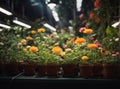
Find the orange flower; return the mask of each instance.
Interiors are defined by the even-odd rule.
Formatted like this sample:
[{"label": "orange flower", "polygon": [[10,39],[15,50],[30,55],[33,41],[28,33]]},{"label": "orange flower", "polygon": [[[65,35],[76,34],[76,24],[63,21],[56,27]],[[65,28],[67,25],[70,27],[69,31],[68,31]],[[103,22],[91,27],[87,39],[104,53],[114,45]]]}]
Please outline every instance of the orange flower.
[{"label": "orange flower", "polygon": [[23,51],[26,52],[27,50],[27,48],[23,48]]},{"label": "orange flower", "polygon": [[92,34],[93,32],[93,30],[91,29],[86,29],[82,32],[88,34]]},{"label": "orange flower", "polygon": [[27,43],[26,39],[22,39],[21,42],[23,45],[26,45]]},{"label": "orange flower", "polygon": [[82,56],[82,60],[84,61],[90,59],[86,56]]},{"label": "orange flower", "polygon": [[95,44],[88,44],[88,48],[93,49],[97,48],[98,46]]},{"label": "orange flower", "polygon": [[89,16],[90,19],[92,19],[96,16],[95,15],[92,11]]},{"label": "orange flower", "polygon": [[98,9],[101,7],[101,0],[96,0],[94,3],[94,7]]},{"label": "orange flower", "polygon": [[34,39],[30,36],[26,37],[27,40],[32,40]]},{"label": "orange flower", "polygon": [[96,23],[100,23],[101,21],[101,19],[100,18],[96,18],[95,21]]},{"label": "orange flower", "polygon": [[70,39],[70,42],[73,43],[74,43],[74,38]]},{"label": "orange flower", "polygon": [[56,54],[60,54],[62,51],[62,47],[61,49],[58,45],[56,48],[55,46],[52,50],[53,53]]},{"label": "orange flower", "polygon": [[40,28],[39,30],[38,28],[38,32],[42,33],[46,31],[45,30],[44,28]]},{"label": "orange flower", "polygon": [[36,31],[34,30],[31,31],[32,34],[36,34]]},{"label": "orange flower", "polygon": [[75,44],[81,44],[87,41],[85,40],[87,39],[82,38],[78,38],[75,40]]},{"label": "orange flower", "polygon": [[34,46],[31,46],[29,50],[31,51],[29,52],[37,52],[38,50],[38,48]]}]

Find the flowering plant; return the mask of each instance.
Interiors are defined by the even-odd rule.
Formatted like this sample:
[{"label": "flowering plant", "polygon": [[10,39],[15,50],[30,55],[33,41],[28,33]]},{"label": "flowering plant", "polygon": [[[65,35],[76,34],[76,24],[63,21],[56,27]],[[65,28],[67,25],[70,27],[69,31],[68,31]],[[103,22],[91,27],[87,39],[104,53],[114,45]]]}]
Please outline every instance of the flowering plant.
[{"label": "flowering plant", "polygon": [[19,26],[14,26],[16,27],[12,27],[11,29],[4,29],[1,31],[0,40],[0,50],[1,48],[0,53],[1,53],[0,60],[4,62],[18,62],[22,61],[23,57],[24,53],[23,55],[23,51],[21,51],[17,45],[17,42],[19,42],[21,38],[21,33],[20,35],[21,30],[25,31],[27,29],[23,28],[23,29]]},{"label": "flowering plant", "polygon": [[101,56],[100,51],[102,47],[102,44],[96,39],[95,39],[94,35],[96,34],[93,34],[94,32],[92,29],[84,27],[81,27],[79,32],[83,33],[83,37],[85,38],[78,38],[75,40],[75,44],[78,45],[79,45],[80,58],[79,61],[80,59],[79,63],[82,64],[91,64],[100,63],[101,61]]},{"label": "flowering plant", "polygon": [[[105,1],[107,0],[94,0],[93,7],[93,9],[89,11],[88,12],[88,16],[86,19],[85,16],[85,15],[83,12],[80,16],[80,21],[85,24],[83,24],[82,25],[86,27],[82,27],[79,29],[80,35],[81,35],[87,39],[90,39],[86,41],[86,42],[88,46],[84,46],[83,51],[85,51],[80,54],[83,54],[83,58],[82,56],[81,58],[86,61],[80,61],[81,63],[85,62],[86,64],[91,63],[113,63],[118,62],[119,58],[119,49],[118,51],[119,43],[119,37],[118,33],[119,30],[113,27],[111,27],[111,20],[114,20],[113,15],[115,15],[115,12],[116,4],[114,4],[111,0]],[[95,35],[90,33],[93,33],[92,29],[95,31],[93,32],[97,34]],[[87,20],[86,23],[84,23],[84,21],[85,19]],[[99,39],[99,41],[98,42],[94,41],[96,40]],[[88,45],[88,44],[92,44],[93,45]],[[97,48],[96,46],[97,44]],[[109,7],[111,8],[108,8]],[[91,48],[92,47],[94,48]]]},{"label": "flowering plant", "polygon": [[47,33],[45,33],[45,28],[40,28],[36,31],[37,30],[32,30],[29,32],[27,33],[29,33],[28,36],[22,39],[21,40],[18,44],[23,44],[21,45],[20,45],[22,50],[24,51],[24,61],[37,63],[42,64],[57,63],[59,63],[60,59],[60,56],[59,55],[55,55],[59,53],[60,48],[56,47],[54,47],[53,43],[54,45],[56,41],[57,40],[53,39],[54,35],[52,36]]},{"label": "flowering plant", "polygon": [[[61,56],[61,63],[68,64],[76,64],[80,63],[84,64],[97,63],[99,62],[100,64],[100,56],[101,58],[100,52],[100,48],[102,45],[97,41],[99,40],[94,40],[92,36],[91,36],[93,32],[93,30],[91,29],[87,29],[89,28],[84,27],[81,32],[84,32],[82,33],[86,34],[84,37],[81,37],[69,36],[69,40],[68,38],[65,42],[61,43],[63,44],[63,47],[62,48],[56,47],[55,48],[53,51],[53,52]],[[88,35],[89,36],[85,36],[87,35]],[[56,52],[54,52],[55,50]]]},{"label": "flowering plant", "polygon": [[[102,41],[104,50],[103,48],[101,51],[103,58],[102,57],[103,61],[102,59],[103,63],[117,63],[118,62],[120,58],[119,47],[119,35],[116,33],[118,32],[114,33],[112,32],[111,34],[109,31],[109,35],[108,33],[107,31],[107,35]],[[115,30],[113,31],[118,31],[113,28],[111,28]],[[110,29],[108,30],[110,31]]]}]

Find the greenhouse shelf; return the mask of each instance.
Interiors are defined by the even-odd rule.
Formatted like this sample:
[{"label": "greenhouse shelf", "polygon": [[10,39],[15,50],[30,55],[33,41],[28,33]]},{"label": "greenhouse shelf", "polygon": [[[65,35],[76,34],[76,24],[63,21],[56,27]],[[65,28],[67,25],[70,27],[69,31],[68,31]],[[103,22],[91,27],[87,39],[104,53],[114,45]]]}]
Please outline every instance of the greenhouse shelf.
[{"label": "greenhouse shelf", "polygon": [[25,76],[22,74],[20,74],[16,76],[9,76],[1,75],[0,78],[0,89],[75,89],[86,88],[91,89],[91,88],[93,89],[100,88],[104,89],[102,88],[118,88],[116,89],[120,88],[120,79],[107,79],[89,78],[87,79],[78,77],[74,78],[67,78],[67,77],[65,78],[61,77],[57,78],[41,77],[39,77],[35,75],[36,76]]}]

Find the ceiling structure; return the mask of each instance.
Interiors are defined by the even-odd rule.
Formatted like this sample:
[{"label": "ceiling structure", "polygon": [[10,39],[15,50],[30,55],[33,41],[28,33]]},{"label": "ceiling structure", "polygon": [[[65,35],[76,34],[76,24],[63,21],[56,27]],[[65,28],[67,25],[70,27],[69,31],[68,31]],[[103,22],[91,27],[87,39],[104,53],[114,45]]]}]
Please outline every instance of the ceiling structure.
[{"label": "ceiling structure", "polygon": [[[60,23],[59,24],[59,25],[68,26],[68,21],[72,19],[75,19],[77,14],[76,11],[76,0],[0,0],[0,6],[5,7],[7,9],[8,9],[13,12],[14,15],[10,17],[11,16],[5,16],[4,14],[0,13],[0,20],[8,19],[12,19],[14,17],[18,17],[26,19],[28,19],[28,20],[33,22],[38,19],[42,20],[52,25],[53,26],[55,26],[59,23],[55,21],[55,18],[54,18],[51,10],[48,6],[49,3],[53,3],[57,4],[57,6],[56,8],[62,9],[60,10],[62,11],[58,13],[61,14],[61,18],[60,18],[62,22]],[[85,4],[80,7],[83,8],[82,11],[87,12],[86,10],[89,10],[93,8],[92,4],[94,0],[89,0],[89,3],[87,0],[83,0],[82,4]],[[117,5],[118,0],[112,1],[114,0],[111,0],[114,5],[115,1]],[[78,14],[80,14],[79,12]]]},{"label": "ceiling structure", "polygon": [[[1,5],[7,9],[8,9],[14,13],[14,14],[13,18],[14,17],[18,16],[17,17],[29,19],[31,21],[35,21],[36,19],[40,19],[44,17],[46,18],[44,18],[46,21],[53,20],[53,18],[48,7],[47,6],[44,1],[46,0],[1,0],[0,3],[0,7]],[[1,19],[5,19],[6,17],[9,18],[10,18],[10,17],[3,15],[5,14],[0,13]],[[49,12],[47,11],[48,9],[49,11]]]},{"label": "ceiling structure", "polygon": [[[0,6],[4,7],[12,12],[13,12],[14,15],[12,16],[5,16],[4,14],[0,13],[0,20],[10,19],[14,17],[18,17],[26,19],[28,19],[28,20],[33,22],[38,19],[42,20],[54,26],[56,26],[57,22],[56,22],[54,17],[53,16],[51,9],[49,8],[47,4],[52,3],[58,4],[57,5],[57,9],[62,2],[64,7],[65,5],[67,1],[68,0],[0,0]],[[63,17],[64,16],[62,19],[63,19],[63,23],[66,24],[67,24],[66,22],[74,17],[71,15],[73,15],[72,10],[68,7],[66,7],[67,13],[64,13]],[[74,1],[76,0],[72,0]]]}]

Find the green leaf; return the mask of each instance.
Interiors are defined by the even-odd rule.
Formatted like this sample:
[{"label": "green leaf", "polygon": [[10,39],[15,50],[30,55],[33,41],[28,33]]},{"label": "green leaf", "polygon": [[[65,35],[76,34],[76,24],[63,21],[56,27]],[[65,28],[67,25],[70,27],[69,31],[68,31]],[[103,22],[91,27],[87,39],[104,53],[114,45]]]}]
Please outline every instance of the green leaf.
[{"label": "green leaf", "polygon": [[106,29],[106,32],[107,36],[112,36],[112,37],[117,35],[117,29],[113,27],[108,26]]}]

